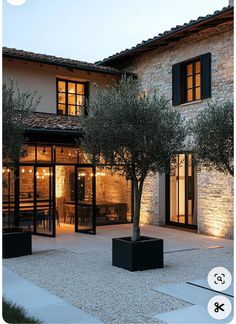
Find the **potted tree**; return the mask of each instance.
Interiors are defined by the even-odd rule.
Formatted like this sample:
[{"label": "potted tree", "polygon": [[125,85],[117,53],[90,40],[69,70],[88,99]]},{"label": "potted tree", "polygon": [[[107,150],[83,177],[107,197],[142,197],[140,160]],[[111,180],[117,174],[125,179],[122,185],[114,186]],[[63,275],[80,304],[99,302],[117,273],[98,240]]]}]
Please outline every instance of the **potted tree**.
[{"label": "potted tree", "polygon": [[147,176],[157,172],[162,173],[169,170],[170,160],[179,149],[185,137],[184,122],[180,114],[170,107],[166,99],[155,94],[151,95],[140,91],[138,81],[131,77],[124,76],[119,82],[102,90],[97,90],[96,95],[87,108],[86,114],[78,118],[82,125],[84,134],[80,144],[95,162],[105,162],[113,172],[119,172],[132,182],[134,200],[133,213],[133,228],[132,237],[114,238],[112,244],[112,265],[132,271],[163,267],[163,240],[155,238],[140,236],[140,217],[141,201],[144,182]]},{"label": "potted tree", "polygon": [[[24,132],[27,127],[27,119],[31,113],[35,110],[40,101],[40,98],[35,100],[34,95],[29,92],[20,92],[17,86],[11,78],[7,83],[3,83],[2,95],[3,127],[3,148],[2,152],[3,158],[3,166],[13,173],[17,167],[18,162],[20,157],[27,154],[26,148],[24,145]],[[7,225],[9,226],[3,228],[3,258],[16,257],[33,253],[32,252],[31,233],[25,232],[23,228],[16,227],[16,218],[13,223]],[[7,186],[3,179],[3,186]]]}]

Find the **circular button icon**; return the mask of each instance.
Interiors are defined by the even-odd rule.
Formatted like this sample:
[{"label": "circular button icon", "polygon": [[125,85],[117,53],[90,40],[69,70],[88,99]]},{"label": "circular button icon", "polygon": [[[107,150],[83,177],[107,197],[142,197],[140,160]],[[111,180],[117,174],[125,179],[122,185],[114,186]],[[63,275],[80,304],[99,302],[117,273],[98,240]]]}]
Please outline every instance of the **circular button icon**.
[{"label": "circular button icon", "polygon": [[210,299],[208,303],[208,312],[214,319],[221,320],[227,318],[230,314],[232,310],[232,306],[230,300],[226,297],[221,295],[217,295]]},{"label": "circular button icon", "polygon": [[231,284],[232,280],[232,277],[230,273],[226,268],[222,267],[215,267],[208,273],[208,277],[207,278],[209,286],[213,289],[217,291],[223,291],[227,289]]}]

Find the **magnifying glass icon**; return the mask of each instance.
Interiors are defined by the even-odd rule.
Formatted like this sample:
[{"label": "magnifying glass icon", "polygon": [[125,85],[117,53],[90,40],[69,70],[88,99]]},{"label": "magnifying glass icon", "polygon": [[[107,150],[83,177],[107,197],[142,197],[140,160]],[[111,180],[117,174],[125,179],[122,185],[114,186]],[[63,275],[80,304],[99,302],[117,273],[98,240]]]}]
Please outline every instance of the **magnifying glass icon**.
[{"label": "magnifying glass icon", "polygon": [[218,281],[222,282],[222,278],[223,277],[219,276],[217,277],[217,281]]}]

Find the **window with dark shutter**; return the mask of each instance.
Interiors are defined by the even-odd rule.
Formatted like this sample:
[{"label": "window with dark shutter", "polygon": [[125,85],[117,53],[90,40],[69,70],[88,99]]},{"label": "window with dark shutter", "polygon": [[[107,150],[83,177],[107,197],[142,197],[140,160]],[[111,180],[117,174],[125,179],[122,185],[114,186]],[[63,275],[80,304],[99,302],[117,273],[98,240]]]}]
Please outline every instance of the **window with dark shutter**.
[{"label": "window with dark shutter", "polygon": [[207,53],[191,60],[190,60],[173,65],[172,70],[172,101],[174,107],[183,103],[195,101],[211,97],[211,54]]}]

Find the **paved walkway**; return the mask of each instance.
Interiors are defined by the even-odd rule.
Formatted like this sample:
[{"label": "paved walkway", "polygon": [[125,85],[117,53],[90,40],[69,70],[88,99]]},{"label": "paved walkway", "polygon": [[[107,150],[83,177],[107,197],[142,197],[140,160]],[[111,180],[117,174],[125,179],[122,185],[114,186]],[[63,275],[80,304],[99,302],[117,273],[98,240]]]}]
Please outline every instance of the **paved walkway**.
[{"label": "paved walkway", "polygon": [[230,301],[233,308],[233,282],[228,289],[221,293],[222,292],[215,291],[210,288],[206,280],[195,280],[179,284],[163,286],[154,290],[158,291],[157,292],[183,300],[193,305],[176,310],[156,315],[155,319],[163,321],[170,324],[175,323],[217,323],[215,322],[224,323],[228,323],[232,321],[233,317],[233,310],[227,318],[223,320],[216,320],[212,318],[209,314],[207,310],[207,306],[210,299],[215,296],[219,295],[223,295],[227,297]]},{"label": "paved walkway", "polygon": [[[112,238],[130,236],[132,228],[131,224],[98,227],[96,236],[87,234],[75,233],[72,225],[62,225],[57,230],[57,237],[53,238],[37,236],[33,236],[33,255],[25,257],[6,260],[6,265],[14,271],[4,269],[3,286],[5,296],[14,302],[24,307],[32,315],[47,323],[100,323],[95,317],[100,317],[102,321],[112,323],[114,319],[122,318],[124,323],[133,316],[133,323],[138,318],[146,322],[149,315],[152,323],[154,314],[157,318],[169,323],[177,322],[177,318],[190,322],[191,315],[198,318],[198,324],[201,320],[196,315],[202,311],[202,322],[206,321],[208,315],[205,308],[199,304],[199,300],[208,300],[210,292],[199,288],[197,294],[192,291],[195,287],[190,286],[185,281],[203,278],[205,279],[209,270],[220,262],[231,270],[231,258],[227,257],[227,249],[233,247],[233,241],[170,228],[147,225],[142,226],[141,230],[143,235],[164,238],[164,247],[166,267],[157,271],[131,273],[112,267],[110,258]],[[169,310],[181,307],[181,300],[190,302],[195,305],[174,311]],[[136,306],[132,301],[132,296],[135,288],[137,290],[136,295],[140,299]],[[96,316],[92,317],[80,309],[80,308]],[[48,293],[46,289],[61,297]],[[55,274],[55,263],[58,267]],[[199,296],[198,300],[191,299]],[[38,285],[47,289],[38,288]],[[157,294],[152,294],[155,289]],[[174,253],[176,251],[187,251]]]},{"label": "paved walkway", "polygon": [[[126,224],[109,226],[97,226],[97,235],[91,235],[74,232],[74,225],[69,225],[61,224],[61,227],[57,227],[57,234],[56,238],[51,238],[39,236],[33,236],[33,251],[38,251],[63,248],[75,252],[84,252],[97,251],[100,249],[111,249],[112,242],[112,238],[118,237],[131,236],[132,224]],[[218,247],[233,247],[233,241],[221,238],[217,238],[212,236],[208,236],[186,231],[164,227],[148,225],[143,225],[141,228],[141,234],[149,236],[163,238],[164,240],[164,251],[167,252],[179,251],[189,249],[204,249]]]},{"label": "paved walkway", "polygon": [[99,319],[94,318],[78,308],[66,302],[45,290],[31,283],[7,268],[3,266],[3,296],[13,302],[25,308],[28,314],[46,323],[101,323]]}]

